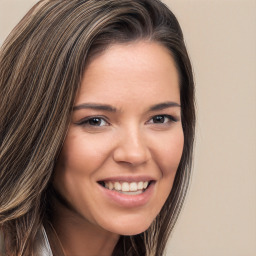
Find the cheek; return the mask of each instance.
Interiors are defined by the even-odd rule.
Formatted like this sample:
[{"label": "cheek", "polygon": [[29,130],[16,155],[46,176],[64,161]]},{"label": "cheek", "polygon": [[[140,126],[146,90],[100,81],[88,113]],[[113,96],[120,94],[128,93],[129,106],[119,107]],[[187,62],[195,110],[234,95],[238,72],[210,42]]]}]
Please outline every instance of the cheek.
[{"label": "cheek", "polygon": [[166,201],[171,191],[175,177],[181,158],[183,150],[184,142],[184,137],[182,129],[174,134],[165,137],[164,144],[160,145],[158,142],[158,148],[156,156],[157,160],[156,162],[160,171],[161,178],[158,185],[159,193],[159,197],[158,203],[159,205],[159,209],[161,209]]},{"label": "cheek", "polygon": [[183,131],[182,129],[178,129],[175,133],[169,134],[167,134],[162,138],[160,142],[154,142],[156,143],[155,150],[154,154],[157,160],[156,161],[162,173],[162,176],[169,176],[174,177],[175,175],[180,162],[183,150],[184,142],[184,138]]},{"label": "cheek", "polygon": [[107,142],[108,137],[107,136],[100,138],[99,133],[95,136],[87,136],[84,134],[76,135],[72,135],[72,134],[67,137],[64,145],[62,151],[60,161],[63,169],[67,171],[71,169],[73,173],[80,173],[84,175],[85,171],[88,174],[93,173],[94,170],[104,162],[104,160],[108,155],[109,150],[107,146],[111,144]]}]

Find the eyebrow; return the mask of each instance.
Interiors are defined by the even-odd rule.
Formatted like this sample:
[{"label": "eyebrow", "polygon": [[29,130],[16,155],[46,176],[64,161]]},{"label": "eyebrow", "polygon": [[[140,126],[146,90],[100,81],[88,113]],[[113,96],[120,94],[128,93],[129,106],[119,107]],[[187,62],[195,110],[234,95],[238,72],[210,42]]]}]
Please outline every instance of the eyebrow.
[{"label": "eyebrow", "polygon": [[[117,110],[116,108],[112,106],[107,104],[89,103],[84,103],[73,107],[73,111],[75,111],[83,109],[90,109],[106,111],[111,112],[117,112]],[[165,103],[160,103],[152,106],[148,109],[149,113],[151,111],[157,111],[172,107],[181,107],[180,104],[179,104],[175,102],[163,102]]]},{"label": "eyebrow", "polygon": [[117,109],[110,105],[105,104],[91,103],[83,103],[85,104],[81,104],[73,107],[73,111],[76,111],[82,109],[88,109],[101,110],[111,112],[116,112],[117,110]]},{"label": "eyebrow", "polygon": [[149,110],[150,111],[156,111],[161,110],[172,107],[181,107],[181,105],[175,102],[165,102],[163,103],[157,104],[150,107]]}]

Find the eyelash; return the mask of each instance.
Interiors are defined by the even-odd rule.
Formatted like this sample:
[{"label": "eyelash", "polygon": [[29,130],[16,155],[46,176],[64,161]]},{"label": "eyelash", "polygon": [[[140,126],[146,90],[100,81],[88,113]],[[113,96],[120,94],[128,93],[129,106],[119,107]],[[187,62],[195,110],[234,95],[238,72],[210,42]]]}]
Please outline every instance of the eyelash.
[{"label": "eyelash", "polygon": [[[110,124],[106,119],[105,117],[98,116],[94,116],[92,117],[87,117],[83,119],[76,123],[77,125],[84,126],[99,127],[105,126],[109,126]],[[171,115],[164,114],[162,115],[156,115],[150,118],[146,123],[153,124],[160,124],[165,125],[171,122],[177,122],[178,120],[178,119]],[[105,125],[96,125],[90,124],[90,121],[96,120],[96,119],[101,122],[103,122],[102,121],[106,123]],[[155,118],[160,118],[164,118],[164,122],[156,123],[150,122]],[[167,121],[166,123],[166,119],[168,119]]]},{"label": "eyelash", "polygon": [[155,118],[161,117],[162,118],[168,119],[168,122],[158,123],[151,123],[154,124],[165,124],[171,122],[177,122],[178,120],[178,119],[171,115],[168,115],[165,114],[161,115],[156,115],[152,117],[151,117],[150,121],[146,122],[148,123]]},{"label": "eyelash", "polygon": [[82,126],[86,126],[88,125],[92,127],[102,127],[100,126],[90,124],[90,121],[96,120],[97,119],[101,121],[103,121],[108,124],[103,126],[107,126],[110,125],[109,122],[107,122],[105,117],[98,116],[94,116],[92,117],[87,117],[83,119],[76,123],[78,125]]}]

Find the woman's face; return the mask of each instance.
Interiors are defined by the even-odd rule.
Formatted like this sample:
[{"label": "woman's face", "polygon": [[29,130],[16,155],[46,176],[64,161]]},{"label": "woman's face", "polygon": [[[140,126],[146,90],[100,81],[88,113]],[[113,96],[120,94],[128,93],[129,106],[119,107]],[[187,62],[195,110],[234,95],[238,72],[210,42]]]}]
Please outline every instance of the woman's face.
[{"label": "woman's face", "polygon": [[54,185],[57,190],[69,203],[82,221],[87,222],[91,227],[95,227],[122,235],[133,235],[145,231],[150,225],[162,208],[171,190],[174,179],[182,154],[184,139],[181,118],[180,98],[178,74],[173,59],[166,48],[154,42],[139,41],[128,44],[114,44],[102,54],[93,59],[85,71],[81,86],[76,99],[71,122],[54,177]]}]

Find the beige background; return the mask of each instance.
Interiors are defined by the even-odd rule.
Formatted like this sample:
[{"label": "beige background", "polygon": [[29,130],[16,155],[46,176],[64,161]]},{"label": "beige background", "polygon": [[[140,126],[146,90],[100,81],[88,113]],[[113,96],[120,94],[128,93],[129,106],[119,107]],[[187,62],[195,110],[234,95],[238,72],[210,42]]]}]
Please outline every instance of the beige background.
[{"label": "beige background", "polygon": [[[196,83],[197,111],[198,119],[194,169],[192,182],[186,203],[168,247],[167,256],[256,256],[256,251],[256,1],[250,0],[165,0],[176,15],[181,23],[194,68]],[[36,0],[0,0],[0,44],[18,21]]]}]

